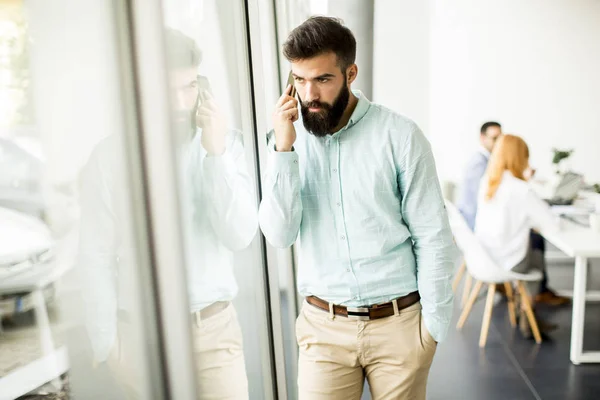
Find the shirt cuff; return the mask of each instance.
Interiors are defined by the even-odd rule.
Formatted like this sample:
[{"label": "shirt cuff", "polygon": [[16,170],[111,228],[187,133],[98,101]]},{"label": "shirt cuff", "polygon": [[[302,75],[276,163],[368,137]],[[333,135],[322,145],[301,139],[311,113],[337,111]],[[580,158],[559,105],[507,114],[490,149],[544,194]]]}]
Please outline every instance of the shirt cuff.
[{"label": "shirt cuff", "polygon": [[299,174],[299,159],[298,155],[295,151],[283,152],[277,152],[272,147],[269,155],[268,170],[273,174],[284,174],[293,175]]},{"label": "shirt cuff", "polygon": [[435,341],[439,343],[443,342],[445,339],[449,330],[450,322],[444,323],[436,319],[424,312],[422,312],[424,320],[425,325],[430,334]]},{"label": "shirt cuff", "polygon": [[203,160],[205,171],[207,172],[206,176],[210,179],[212,179],[217,175],[226,177],[235,175],[237,171],[236,161],[231,153],[226,151],[224,154],[217,156],[208,156]]},{"label": "shirt cuff", "polygon": [[116,333],[114,332],[104,334],[100,333],[94,335],[90,338],[92,345],[94,356],[94,360],[98,363],[106,362],[110,354],[116,341]]}]

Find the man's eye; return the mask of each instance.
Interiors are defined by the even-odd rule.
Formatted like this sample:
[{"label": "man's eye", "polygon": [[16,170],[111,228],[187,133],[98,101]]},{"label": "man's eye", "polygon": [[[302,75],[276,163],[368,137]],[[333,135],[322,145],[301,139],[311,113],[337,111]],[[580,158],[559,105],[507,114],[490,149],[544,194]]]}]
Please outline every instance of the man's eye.
[{"label": "man's eye", "polygon": [[297,82],[303,82],[303,78],[296,77],[295,80]]},{"label": "man's eye", "polygon": [[330,79],[326,78],[319,78],[318,81],[320,83],[324,83],[328,81]]}]

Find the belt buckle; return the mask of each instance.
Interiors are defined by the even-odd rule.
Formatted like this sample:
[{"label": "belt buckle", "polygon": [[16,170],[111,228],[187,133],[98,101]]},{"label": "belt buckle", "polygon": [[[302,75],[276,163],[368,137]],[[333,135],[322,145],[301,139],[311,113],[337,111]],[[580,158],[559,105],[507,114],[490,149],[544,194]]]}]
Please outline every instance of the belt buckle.
[{"label": "belt buckle", "polygon": [[350,319],[362,321],[366,321],[370,320],[369,312],[369,308],[365,307],[346,307],[349,320]]}]

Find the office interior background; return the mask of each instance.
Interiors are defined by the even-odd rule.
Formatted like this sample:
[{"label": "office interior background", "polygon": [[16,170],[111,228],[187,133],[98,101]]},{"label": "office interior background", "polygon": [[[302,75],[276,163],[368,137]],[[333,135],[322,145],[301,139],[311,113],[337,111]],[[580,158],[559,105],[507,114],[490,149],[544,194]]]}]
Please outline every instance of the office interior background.
[{"label": "office interior background", "polygon": [[[0,399],[37,398],[118,399],[132,385],[140,399],[202,399],[196,389],[186,264],[190,258],[189,232],[186,228],[185,182],[178,177],[180,139],[173,132],[169,71],[172,64],[165,41],[165,27],[194,38],[202,53],[198,74],[206,77],[229,127],[243,136],[243,156],[251,186],[251,202],[257,211],[267,159],[266,134],[271,128],[271,112],[284,87],[290,67],[280,49],[289,32],[311,15],[339,16],[357,37],[359,75],[353,86],[372,100],[416,121],[432,144],[444,195],[454,201],[469,157],[477,150],[480,124],[489,120],[501,122],[504,131],[522,136],[529,145],[537,180],[556,180],[553,149],[574,150],[560,168],[581,173],[588,185],[600,184],[600,0],[455,0],[451,2],[436,0],[146,0],[142,1],[40,0],[1,0],[0,5],[0,273]],[[600,367],[593,364],[574,365],[569,358],[571,307],[549,316],[561,326],[539,346],[511,331],[503,306],[497,305],[487,346],[480,350],[478,343],[483,300],[460,333],[452,325],[449,339],[440,345],[430,375],[428,399],[595,399],[600,391]],[[296,399],[297,356],[294,324],[302,301],[295,288],[296,253],[271,247],[257,230],[250,244],[233,255],[238,292],[233,302],[242,330],[249,399]],[[120,271],[107,278],[91,266],[110,254],[86,252],[88,240],[101,240],[83,229],[87,206],[82,199],[91,179],[86,174],[108,139],[116,143],[108,163],[116,190],[108,195],[120,208],[118,236]],[[112,278],[127,295],[126,341],[129,373],[126,386],[94,362],[90,315],[97,283]],[[549,244],[549,274],[554,289],[566,293],[574,289],[573,258]],[[585,348],[600,347],[600,307],[589,301],[585,315]],[[587,290],[600,290],[599,260],[589,260]],[[455,320],[460,312],[460,289],[457,293]]]}]

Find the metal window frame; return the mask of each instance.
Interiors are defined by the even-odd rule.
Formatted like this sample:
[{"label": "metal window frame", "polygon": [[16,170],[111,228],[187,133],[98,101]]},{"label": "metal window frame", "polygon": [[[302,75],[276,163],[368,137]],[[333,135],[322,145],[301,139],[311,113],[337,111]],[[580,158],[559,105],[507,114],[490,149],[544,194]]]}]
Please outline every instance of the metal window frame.
[{"label": "metal window frame", "polygon": [[126,148],[129,158],[134,148],[140,151],[129,164],[139,170],[137,176],[141,178],[143,189],[141,199],[146,213],[145,217],[146,225],[139,228],[138,236],[146,234],[151,278],[147,280],[154,297],[150,303],[155,307],[146,315],[155,319],[156,343],[160,349],[150,374],[152,384],[155,398],[172,398],[184,400],[197,399],[190,316],[185,278],[182,267],[179,274],[173,272],[173,266],[185,266],[177,181],[174,145],[170,132],[172,124],[170,110],[162,12],[161,0],[130,0],[122,5],[117,17],[123,37],[129,40],[129,55],[131,62],[123,64],[122,77],[130,76],[136,121],[132,121],[132,130],[138,135],[129,135]]},{"label": "metal window frame", "polygon": [[[153,374],[162,374],[165,398],[196,399],[195,378],[189,312],[184,272],[174,275],[172,265],[184,265],[180,212],[174,154],[175,144],[169,134],[171,130],[168,83],[163,34],[164,23],[161,0],[129,0],[127,10],[132,52],[139,136],[137,145],[141,148],[140,160],[148,211],[147,215],[156,300],[158,335],[161,348],[160,359],[162,370],[154,369]],[[256,187],[260,188],[260,168],[265,155],[261,156],[263,144],[256,133],[265,129],[265,122],[260,118],[259,105],[265,106],[262,96],[259,74],[255,74],[255,66],[260,58],[260,40],[257,34],[257,14],[256,1],[240,1],[243,5],[235,16],[244,27],[237,39],[245,49],[248,69],[239,68],[240,93],[247,94],[247,100],[241,100],[243,126],[254,126],[254,147],[247,152],[249,159],[255,166]],[[268,326],[268,347],[263,355],[269,360],[263,383],[268,393],[263,394],[265,399],[286,399],[285,378],[283,371],[283,345],[278,307],[279,301],[276,272],[271,266],[277,263],[267,263],[264,240],[261,235],[252,246],[260,246],[261,262],[265,267],[257,297],[266,307],[260,322]]]}]

